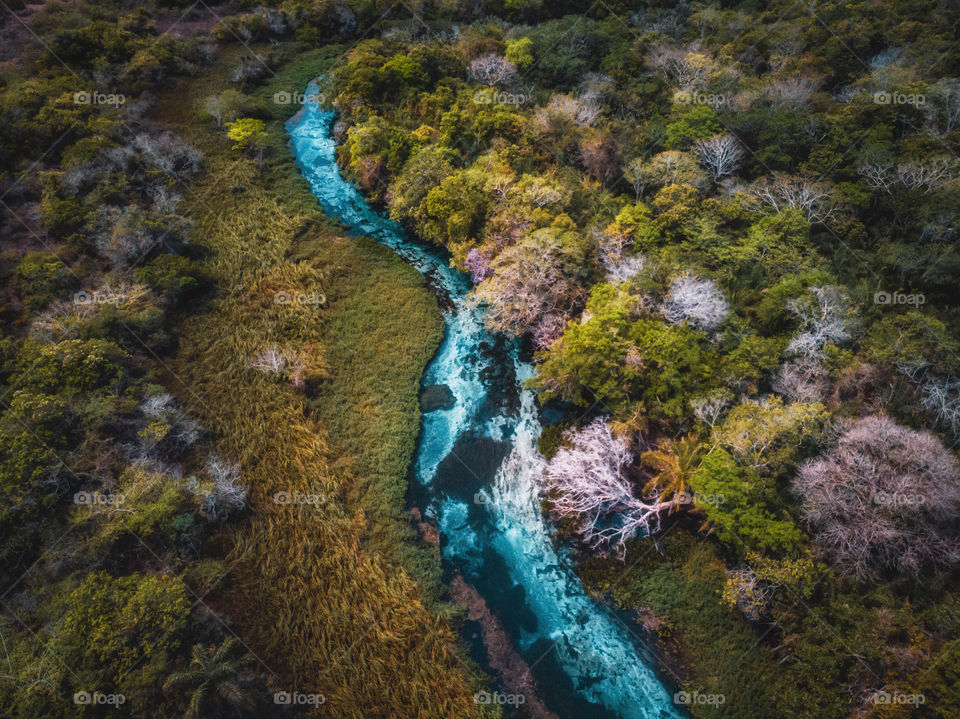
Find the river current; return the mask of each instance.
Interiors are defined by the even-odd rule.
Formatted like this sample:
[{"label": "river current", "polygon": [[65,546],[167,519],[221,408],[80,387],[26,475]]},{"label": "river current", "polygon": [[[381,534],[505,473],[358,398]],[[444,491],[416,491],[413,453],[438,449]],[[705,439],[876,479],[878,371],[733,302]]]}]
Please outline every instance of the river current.
[{"label": "river current", "polygon": [[[561,719],[669,719],[682,716],[654,668],[654,660],[629,625],[585,593],[568,557],[552,545],[550,522],[541,515],[536,481],[544,462],[535,445],[542,426],[534,394],[522,385],[536,370],[522,355],[519,343],[492,334],[484,328],[482,310],[469,302],[470,279],[451,267],[445,254],[409,236],[402,227],[369,205],[357,189],[339,175],[332,135],[334,112],[310,102],[286,124],[297,163],[327,215],[340,221],[352,236],[369,236],[396,253],[424,276],[444,311],[444,341],[424,373],[422,386],[446,385],[454,397],[453,406],[426,412],[412,470],[411,494],[439,529],[445,570],[458,573],[478,592],[504,628],[515,650],[532,670],[541,700]],[[318,90],[312,82],[304,96],[317,96]]]}]

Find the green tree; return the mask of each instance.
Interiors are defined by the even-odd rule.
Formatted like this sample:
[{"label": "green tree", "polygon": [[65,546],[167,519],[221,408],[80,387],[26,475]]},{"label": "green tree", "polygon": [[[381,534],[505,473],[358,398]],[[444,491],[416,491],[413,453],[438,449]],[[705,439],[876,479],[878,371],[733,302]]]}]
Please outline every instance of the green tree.
[{"label": "green tree", "polygon": [[700,506],[715,529],[718,538],[737,547],[742,557],[748,550],[761,550],[781,554],[792,555],[803,547],[805,536],[783,509],[778,507],[770,488],[753,470],[738,464],[726,450],[718,448],[709,452],[691,478],[690,485],[697,494],[711,499]]},{"label": "green tree", "polygon": [[757,278],[762,286],[768,286],[784,275],[810,272],[823,265],[824,260],[813,246],[809,236],[810,224],[799,209],[788,209],[780,213],[763,216],[749,228],[745,234],[738,234],[711,250],[711,255],[724,274],[732,279],[745,276]]},{"label": "green tree", "polygon": [[533,42],[530,38],[525,36],[509,41],[506,46],[505,57],[521,70],[531,65],[534,59],[532,54]]},{"label": "green tree", "polygon": [[712,436],[715,442],[728,448],[739,458],[753,469],[764,474],[775,476],[792,467],[796,460],[817,436],[828,415],[824,406],[818,403],[786,403],[779,397],[774,396],[759,402],[752,401],[742,402],[731,410],[723,423],[715,428]]},{"label": "green tree", "polygon": [[258,160],[262,168],[263,151],[267,135],[264,122],[258,119],[250,118],[240,118],[234,121],[226,123],[228,138],[234,141],[233,149],[244,151],[255,151],[258,156]]},{"label": "green tree", "polygon": [[426,239],[451,250],[478,238],[488,213],[490,199],[486,191],[487,173],[478,167],[471,167],[448,176],[428,192],[415,214],[419,233]]},{"label": "green tree", "polygon": [[947,326],[939,320],[920,310],[912,309],[902,313],[887,315],[871,327],[861,344],[869,360],[889,369],[905,369],[937,366],[939,372],[948,373],[960,370],[960,344]]},{"label": "green tree", "polygon": [[544,355],[539,375],[532,384],[543,390],[542,400],[558,397],[586,407],[598,398],[613,409],[627,405],[630,401],[639,400],[656,416],[678,419],[686,414],[688,398],[703,389],[709,377],[712,357],[701,345],[706,339],[702,333],[687,326],[670,326],[658,320],[637,317],[638,298],[607,283],[596,286],[588,302],[584,321],[569,325],[559,343]]},{"label": "green tree", "polygon": [[677,120],[666,127],[666,146],[668,150],[687,150],[697,141],[713,137],[726,131],[717,114],[709,105],[703,104],[694,105]]},{"label": "green tree", "polygon": [[98,570],[87,575],[79,586],[65,598],[61,625],[54,639],[54,649],[66,662],[89,667],[98,667],[108,685],[116,686],[128,671],[146,656],[176,648],[182,639],[191,604],[186,587],[180,578],[166,574],[150,575],[137,573],[117,578]]}]

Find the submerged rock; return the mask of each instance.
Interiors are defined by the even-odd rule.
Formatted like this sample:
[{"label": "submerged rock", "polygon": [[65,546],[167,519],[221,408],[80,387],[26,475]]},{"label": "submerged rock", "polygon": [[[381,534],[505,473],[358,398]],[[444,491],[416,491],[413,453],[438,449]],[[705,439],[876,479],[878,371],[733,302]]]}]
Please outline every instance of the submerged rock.
[{"label": "submerged rock", "polygon": [[456,402],[455,396],[447,385],[443,384],[439,385],[426,386],[421,393],[420,400],[421,410],[424,412],[430,412],[438,410],[447,410],[452,408]]}]

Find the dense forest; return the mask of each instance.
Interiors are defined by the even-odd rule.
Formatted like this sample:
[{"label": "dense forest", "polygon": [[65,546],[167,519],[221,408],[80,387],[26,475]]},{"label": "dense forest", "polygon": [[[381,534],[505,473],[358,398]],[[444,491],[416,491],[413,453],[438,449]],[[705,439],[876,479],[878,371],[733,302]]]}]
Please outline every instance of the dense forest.
[{"label": "dense forest", "polygon": [[370,203],[470,279],[469,301],[492,334],[514,342],[537,370],[521,384],[535,395],[541,424],[538,508],[589,594],[647,644],[672,701],[662,716],[820,718],[960,717],[960,11],[952,0],[615,0],[595,2],[523,0],[286,0],[280,4],[110,0],[7,2],[0,31],[0,715],[20,718],[92,716],[580,717],[552,707],[542,676],[525,702],[477,700],[507,686],[494,654],[467,637],[481,614],[443,561],[447,538],[413,504],[409,469],[429,405],[419,396],[422,373],[444,338],[442,307],[418,272],[375,241],[351,235],[317,203],[290,150],[287,121],[311,102],[331,111],[339,171]]}]

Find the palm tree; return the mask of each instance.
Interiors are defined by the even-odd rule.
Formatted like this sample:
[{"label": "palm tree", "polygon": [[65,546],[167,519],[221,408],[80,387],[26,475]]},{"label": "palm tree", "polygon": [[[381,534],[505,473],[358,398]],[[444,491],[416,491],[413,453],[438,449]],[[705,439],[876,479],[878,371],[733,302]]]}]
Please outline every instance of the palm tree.
[{"label": "palm tree", "polygon": [[667,440],[654,450],[648,450],[641,455],[641,461],[657,471],[644,487],[644,493],[657,492],[661,502],[669,497],[677,497],[688,494],[690,478],[699,466],[703,448],[694,434],[677,441]]},{"label": "palm tree", "polygon": [[253,703],[249,692],[243,688],[239,676],[247,659],[234,657],[239,641],[232,637],[225,640],[219,647],[196,645],[192,648],[191,660],[187,670],[170,675],[164,684],[164,691],[187,690],[191,691],[188,708],[185,717],[196,719],[201,717],[242,716],[244,710],[250,708]]}]

